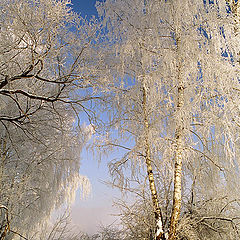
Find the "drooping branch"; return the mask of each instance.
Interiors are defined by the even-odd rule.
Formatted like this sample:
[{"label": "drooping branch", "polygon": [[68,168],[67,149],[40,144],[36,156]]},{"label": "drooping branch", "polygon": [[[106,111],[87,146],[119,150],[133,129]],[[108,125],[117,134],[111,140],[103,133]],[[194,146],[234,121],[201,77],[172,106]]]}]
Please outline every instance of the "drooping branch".
[{"label": "drooping branch", "polygon": [[39,100],[49,102],[54,102],[58,100],[59,98],[59,96],[61,92],[60,90],[59,92],[56,96],[52,97],[47,97],[38,95],[34,95],[20,89],[14,90],[8,90],[2,89],[1,91],[0,89],[0,94],[6,95],[9,96],[11,94],[20,94],[25,96],[31,99]]}]

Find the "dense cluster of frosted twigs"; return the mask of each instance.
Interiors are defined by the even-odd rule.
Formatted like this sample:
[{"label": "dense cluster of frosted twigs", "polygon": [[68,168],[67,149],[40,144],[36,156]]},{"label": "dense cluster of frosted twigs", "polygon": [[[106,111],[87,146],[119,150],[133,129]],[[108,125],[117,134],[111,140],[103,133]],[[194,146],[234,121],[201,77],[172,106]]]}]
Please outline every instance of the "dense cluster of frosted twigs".
[{"label": "dense cluster of frosted twigs", "polygon": [[[240,239],[239,153],[240,135],[240,8],[237,0],[109,0],[96,4],[100,19],[87,20],[72,11],[70,0],[2,0],[0,4],[0,240],[29,239],[68,240],[87,239],[118,240],[150,239],[165,240],[231,240]],[[86,144],[101,155],[118,152],[122,156],[109,162],[109,171],[112,177],[111,185],[121,190],[125,195],[115,203],[119,210],[119,225],[104,227],[95,235],[90,237],[85,234],[75,234],[76,230],[72,229],[68,210],[52,223],[49,219],[54,210],[70,205],[76,191],[80,186],[82,195],[88,194],[90,187],[87,178],[79,174],[81,151]]]}]

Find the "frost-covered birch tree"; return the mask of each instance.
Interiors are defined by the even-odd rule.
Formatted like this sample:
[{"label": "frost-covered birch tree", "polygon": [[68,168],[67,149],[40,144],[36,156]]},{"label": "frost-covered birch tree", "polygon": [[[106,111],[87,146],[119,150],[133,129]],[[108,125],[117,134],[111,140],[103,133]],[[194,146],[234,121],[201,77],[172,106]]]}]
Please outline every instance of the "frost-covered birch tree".
[{"label": "frost-covered birch tree", "polygon": [[[205,237],[203,230],[196,227],[188,238],[193,239],[215,239],[220,238],[224,235],[227,239],[235,239],[238,233],[236,229],[238,220],[235,202],[239,199],[237,194],[239,169],[238,155],[239,133],[239,67],[238,63],[239,41],[234,15],[225,1],[144,1],[140,0],[130,1],[113,1],[109,0],[98,7],[108,30],[108,40],[114,48],[112,55],[113,60],[109,68],[108,78],[112,80],[121,90],[116,94],[117,118],[114,122],[122,136],[129,139],[126,143],[130,143],[133,147],[114,142],[107,141],[105,145],[120,146],[129,152],[122,159],[112,164],[112,170],[121,178],[125,178],[119,169],[131,160],[130,166],[142,165],[146,154],[147,145],[146,138],[146,126],[148,130],[149,145],[151,157],[151,162],[161,167],[155,170],[161,172],[160,189],[167,191],[161,182],[165,178],[168,171],[173,174],[170,182],[172,191],[170,203],[172,209],[171,213],[166,212],[166,225],[162,227],[163,234],[157,234],[156,239],[181,239],[181,223],[188,214],[194,218],[194,211],[202,208],[202,220],[198,221],[205,224]],[[216,226],[204,220],[215,219],[220,224]],[[210,203],[214,205],[211,212],[205,205]],[[145,87],[146,101],[143,102],[144,95],[141,87]],[[228,222],[232,224],[232,230],[226,230]],[[144,102],[147,104],[147,114],[143,107]]]}]

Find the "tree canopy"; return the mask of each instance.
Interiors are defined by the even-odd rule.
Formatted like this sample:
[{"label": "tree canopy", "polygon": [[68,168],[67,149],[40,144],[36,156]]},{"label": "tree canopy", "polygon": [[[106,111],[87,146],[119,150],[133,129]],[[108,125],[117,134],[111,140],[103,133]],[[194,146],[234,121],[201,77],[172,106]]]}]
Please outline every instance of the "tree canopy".
[{"label": "tree canopy", "polygon": [[[99,235],[103,239],[192,239],[239,239],[239,233],[239,173],[239,129],[240,125],[239,92],[239,14],[238,1],[160,0],[107,0],[96,5],[99,13],[99,19],[86,20],[71,10],[69,0],[3,0],[0,7],[0,146],[0,190],[1,226],[0,239],[13,239],[17,235],[29,239],[36,233],[36,225],[41,229],[41,225],[50,215],[52,211],[70,201],[80,183],[89,190],[87,178],[79,175],[81,150],[92,135],[93,151],[108,152],[121,149],[122,157],[112,160],[109,165],[113,186],[135,195],[136,202],[128,203],[120,199],[117,204],[121,210],[122,230],[106,228]],[[67,238],[67,234],[61,235],[67,225],[63,216],[55,226],[61,234],[55,234],[56,230],[51,231],[48,239]],[[88,119],[89,126],[83,125],[82,114]],[[47,235],[35,235],[38,239]]]}]

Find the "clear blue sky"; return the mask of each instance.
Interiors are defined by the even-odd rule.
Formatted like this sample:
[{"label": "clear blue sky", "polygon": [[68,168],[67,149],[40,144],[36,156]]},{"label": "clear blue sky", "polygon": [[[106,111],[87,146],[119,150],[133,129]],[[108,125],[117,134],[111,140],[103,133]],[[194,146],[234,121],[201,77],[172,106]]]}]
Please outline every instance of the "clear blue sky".
[{"label": "clear blue sky", "polygon": [[[72,0],[73,7],[74,11],[81,13],[82,16],[87,16],[88,18],[92,16],[93,15],[97,16],[97,12],[95,6],[96,0]],[[103,0],[98,0],[99,2],[103,2]]]}]

